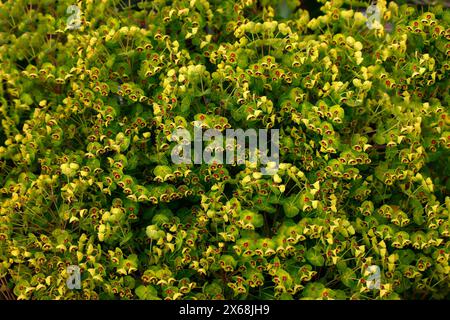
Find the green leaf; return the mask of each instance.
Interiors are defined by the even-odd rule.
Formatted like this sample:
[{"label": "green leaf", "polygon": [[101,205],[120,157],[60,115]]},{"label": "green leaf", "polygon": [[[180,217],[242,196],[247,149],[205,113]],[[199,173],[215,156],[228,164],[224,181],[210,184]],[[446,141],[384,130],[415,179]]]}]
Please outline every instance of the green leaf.
[{"label": "green leaf", "polygon": [[399,260],[401,264],[406,265],[412,264],[412,263],[415,259],[416,256],[414,252],[410,249],[405,249],[407,250],[397,250],[396,253],[398,253],[399,257]]},{"label": "green leaf", "polygon": [[341,274],[341,275],[340,279],[344,285],[350,288],[355,288],[357,284],[357,278],[356,274],[352,269],[348,268]]},{"label": "green leaf", "polygon": [[131,231],[127,233],[124,237],[120,243],[121,246],[125,244],[130,240],[131,240],[133,236],[133,231],[132,233]]}]

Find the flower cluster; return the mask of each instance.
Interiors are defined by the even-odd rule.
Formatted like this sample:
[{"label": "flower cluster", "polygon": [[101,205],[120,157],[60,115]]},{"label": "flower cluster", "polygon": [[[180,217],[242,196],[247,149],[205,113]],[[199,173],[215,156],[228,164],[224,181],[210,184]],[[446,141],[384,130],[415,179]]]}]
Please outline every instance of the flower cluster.
[{"label": "flower cluster", "polygon": [[[35,299],[388,299],[449,298],[450,273],[450,119],[448,83],[450,64],[450,13],[440,5],[429,6],[428,11],[383,0],[377,2],[381,20],[377,28],[367,28],[366,2],[346,0],[320,1],[320,14],[314,17],[295,0],[182,0],[128,1],[128,6],[113,0],[94,1],[10,0],[0,3],[0,291],[6,298]],[[263,175],[259,164],[174,164],[170,152],[178,143],[171,138],[175,129],[185,129],[192,133],[199,122],[203,129],[279,129],[280,164],[276,175]],[[71,290],[66,284],[70,264],[81,269],[81,290]],[[68,27],[66,9],[73,4],[79,8],[79,27]],[[371,266],[380,268],[380,287],[367,284]],[[224,149],[238,149],[233,143]]]}]

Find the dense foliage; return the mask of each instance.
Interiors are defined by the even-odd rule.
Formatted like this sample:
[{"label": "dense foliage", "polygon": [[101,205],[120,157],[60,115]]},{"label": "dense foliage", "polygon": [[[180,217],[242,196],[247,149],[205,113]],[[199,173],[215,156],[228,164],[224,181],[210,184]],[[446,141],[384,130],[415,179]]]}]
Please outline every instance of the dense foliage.
[{"label": "dense foliage", "polygon": [[[450,298],[450,209],[450,121],[448,83],[450,63],[450,12],[441,5],[417,7],[378,0],[381,22],[374,28],[367,28],[364,12],[368,2],[344,0],[322,1],[314,17],[295,0],[211,0],[99,1],[9,0],[0,2],[0,291],[6,298],[37,299],[372,299]],[[194,121],[201,121],[205,128],[276,128],[280,130],[280,167],[276,175],[262,175],[256,165],[176,165],[171,161],[172,133],[177,127],[192,130]],[[70,290],[66,285],[67,265],[81,266],[82,290]],[[380,289],[367,287],[368,266],[378,266],[381,272]],[[69,5],[80,7],[81,26],[68,28]]]}]

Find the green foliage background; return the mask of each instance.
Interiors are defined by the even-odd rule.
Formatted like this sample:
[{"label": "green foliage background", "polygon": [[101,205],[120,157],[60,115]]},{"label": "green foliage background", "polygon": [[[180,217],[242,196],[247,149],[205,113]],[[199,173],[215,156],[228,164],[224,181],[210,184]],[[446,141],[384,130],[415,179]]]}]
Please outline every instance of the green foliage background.
[{"label": "green foliage background", "polygon": [[[448,78],[450,47],[450,12],[441,4],[413,6],[378,0],[381,22],[377,29],[368,29],[363,13],[368,2],[344,0],[315,3],[295,1],[253,0],[95,1],[11,0],[0,3],[0,294],[7,299],[449,299],[450,210],[449,177],[450,124]],[[239,165],[176,165],[171,162],[171,132],[178,127],[192,130],[194,121],[202,121],[204,128],[280,128],[280,169],[275,176],[262,176],[258,167]],[[79,265],[82,271],[82,290],[69,290],[66,285],[68,265]],[[67,30],[68,6],[77,5],[81,10],[81,27]],[[376,290],[368,283],[370,266],[379,266],[382,285]]]}]

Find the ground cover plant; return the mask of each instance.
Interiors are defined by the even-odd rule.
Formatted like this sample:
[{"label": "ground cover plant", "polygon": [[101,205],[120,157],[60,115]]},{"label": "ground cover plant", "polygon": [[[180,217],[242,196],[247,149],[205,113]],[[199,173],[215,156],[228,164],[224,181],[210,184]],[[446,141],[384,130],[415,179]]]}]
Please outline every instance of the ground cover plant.
[{"label": "ground cover plant", "polygon": [[[0,2],[0,295],[5,299],[450,299],[450,192],[450,125],[448,72],[450,67],[450,12],[443,1],[420,5],[382,0],[372,4],[372,16],[365,1],[339,0],[301,3],[297,0],[172,0],[139,1],[9,0]],[[259,164],[175,164],[171,158],[174,129],[193,131],[198,122],[205,129],[279,129],[279,168],[275,174],[262,175]],[[81,289],[74,289],[67,285],[69,266],[80,267]],[[235,151],[239,146],[226,144],[223,149]]]}]

